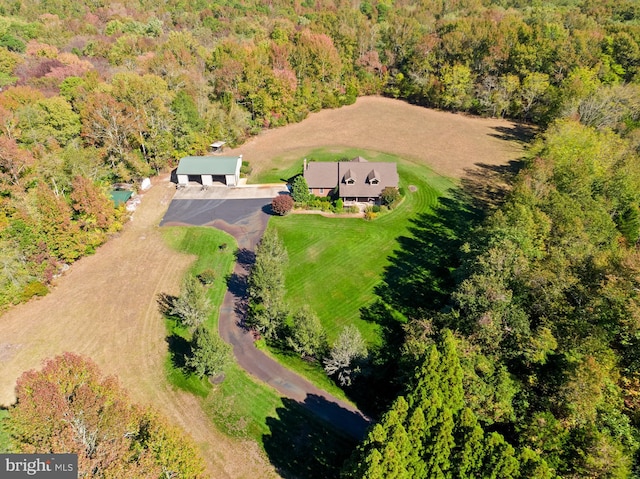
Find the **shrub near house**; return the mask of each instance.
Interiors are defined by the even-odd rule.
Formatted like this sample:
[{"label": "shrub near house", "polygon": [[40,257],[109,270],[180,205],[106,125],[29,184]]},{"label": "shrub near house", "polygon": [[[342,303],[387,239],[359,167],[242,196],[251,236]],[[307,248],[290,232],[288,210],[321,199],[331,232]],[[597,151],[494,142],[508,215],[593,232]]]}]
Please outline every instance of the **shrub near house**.
[{"label": "shrub near house", "polygon": [[290,212],[294,206],[294,201],[292,197],[287,194],[276,196],[272,201],[271,206],[273,212],[278,215],[283,216]]}]

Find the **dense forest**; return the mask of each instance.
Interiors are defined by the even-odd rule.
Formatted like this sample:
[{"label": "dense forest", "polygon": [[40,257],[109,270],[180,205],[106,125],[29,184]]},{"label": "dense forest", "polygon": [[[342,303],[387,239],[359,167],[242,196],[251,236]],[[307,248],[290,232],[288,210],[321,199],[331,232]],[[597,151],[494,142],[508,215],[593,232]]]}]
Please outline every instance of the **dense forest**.
[{"label": "dense forest", "polygon": [[[358,95],[383,94],[425,106],[519,120],[540,125],[541,132],[507,200],[474,231],[456,235],[461,241],[437,281],[407,277],[403,286],[416,295],[381,295],[387,309],[408,320],[392,341],[404,354],[390,354],[384,371],[407,381],[405,394],[396,399],[343,470],[347,477],[529,477],[552,478],[639,477],[640,405],[639,325],[640,259],[637,248],[640,235],[640,3],[633,0],[567,0],[526,2],[517,0],[243,1],[152,2],[0,0],[0,306],[41,294],[65,265],[92,251],[127,220],[123,211],[115,209],[107,196],[111,183],[128,182],[165,170],[183,155],[203,153],[216,138],[236,145],[262,129],[299,121],[314,111],[353,103]],[[427,260],[410,271],[428,270]],[[414,263],[427,255],[414,254]]]},{"label": "dense forest", "polygon": [[557,116],[580,118],[581,122],[597,128],[620,127],[631,135],[637,121],[637,83],[640,58],[640,27],[637,22],[639,6],[635,1],[559,1],[555,2],[481,1],[308,1],[131,2],[0,1],[0,256],[0,306],[46,293],[47,286],[64,265],[91,251],[122,224],[123,214],[110,209],[105,194],[112,182],[130,182],[168,167],[185,154],[203,153],[214,138],[236,144],[262,129],[302,120],[309,112],[352,103],[358,95],[383,94],[428,106],[494,116],[503,116],[547,125]]}]

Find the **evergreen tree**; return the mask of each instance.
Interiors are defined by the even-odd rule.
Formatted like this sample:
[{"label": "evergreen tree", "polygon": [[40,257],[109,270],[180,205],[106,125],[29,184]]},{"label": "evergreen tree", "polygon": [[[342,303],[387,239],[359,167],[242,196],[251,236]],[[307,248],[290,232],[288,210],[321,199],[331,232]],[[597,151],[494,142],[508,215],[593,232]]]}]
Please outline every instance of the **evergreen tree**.
[{"label": "evergreen tree", "polygon": [[475,414],[468,408],[464,408],[460,414],[455,433],[457,444],[453,461],[455,471],[454,475],[460,479],[471,479],[479,476],[482,469],[482,461],[484,454],[484,433],[481,427],[478,423]]},{"label": "evergreen tree", "polygon": [[[531,449],[526,449],[521,455],[498,433],[485,434],[474,412],[464,405],[464,394],[462,382],[462,372],[453,334],[445,329],[440,346],[431,346],[417,375],[414,387],[410,389],[406,399],[401,395],[372,429],[343,470],[343,478],[386,478],[390,477],[420,479],[464,479],[481,478],[509,479],[534,477],[548,479],[550,470],[543,459]],[[534,474],[530,476],[520,473],[520,460],[524,463],[523,472]]]},{"label": "evergreen tree", "polygon": [[293,316],[289,335],[286,338],[288,346],[303,357],[310,357],[321,358],[326,352],[328,346],[325,331],[317,315],[311,309],[307,304],[298,311]]},{"label": "evergreen tree", "polygon": [[192,368],[199,377],[208,376],[214,376],[222,373],[231,360],[231,346],[226,343],[216,334],[212,333],[201,324],[196,329],[193,335],[192,344],[192,355],[187,359],[186,363],[188,367]]},{"label": "evergreen tree", "polygon": [[293,199],[296,203],[305,203],[309,201],[310,197],[309,188],[304,176],[300,175],[294,179],[292,184],[291,191],[291,195]]},{"label": "evergreen tree", "polygon": [[280,334],[286,314],[286,308],[284,302],[285,287],[284,278],[284,267],[288,259],[286,251],[282,242],[274,229],[268,229],[264,234],[262,240],[256,248],[256,259],[251,271],[248,288],[249,296],[249,311],[246,323],[262,334],[269,340],[273,340]]},{"label": "evergreen tree", "polygon": [[181,288],[180,296],[174,301],[170,311],[171,314],[177,316],[182,322],[186,326],[193,330],[203,323],[208,317],[211,311],[211,304],[208,298],[206,289],[195,276],[189,275],[184,278]]}]

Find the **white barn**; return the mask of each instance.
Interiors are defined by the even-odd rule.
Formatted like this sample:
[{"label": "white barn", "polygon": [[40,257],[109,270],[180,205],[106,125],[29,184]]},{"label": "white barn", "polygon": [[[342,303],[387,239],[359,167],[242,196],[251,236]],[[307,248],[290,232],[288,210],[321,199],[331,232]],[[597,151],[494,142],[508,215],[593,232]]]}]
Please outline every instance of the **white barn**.
[{"label": "white barn", "polygon": [[188,185],[189,181],[194,181],[206,186],[210,186],[215,182],[219,182],[231,186],[235,186],[239,184],[242,155],[236,157],[216,156],[193,156],[183,157],[180,161],[176,172],[179,185]]}]

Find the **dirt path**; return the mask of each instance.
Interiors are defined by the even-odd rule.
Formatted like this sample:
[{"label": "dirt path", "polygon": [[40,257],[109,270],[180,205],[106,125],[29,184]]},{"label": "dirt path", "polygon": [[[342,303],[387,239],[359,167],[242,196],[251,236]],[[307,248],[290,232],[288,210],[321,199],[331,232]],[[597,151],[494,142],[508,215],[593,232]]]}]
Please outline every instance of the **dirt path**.
[{"label": "dirt path", "polygon": [[174,389],[165,381],[163,364],[167,354],[166,333],[163,319],[158,312],[156,298],[159,293],[178,293],[180,280],[193,258],[173,252],[164,244],[157,226],[176,189],[165,177],[154,181],[154,185],[143,197],[141,206],[123,232],[99,249],[97,253],[76,263],[67,274],[58,280],[55,288],[48,296],[16,307],[0,317],[0,403],[7,405],[13,402],[15,381],[24,370],[39,367],[42,360],[65,351],[72,351],[92,357],[106,373],[117,375],[136,401],[152,404],[191,434],[204,451],[211,478],[237,478],[278,477],[255,442],[233,440],[216,431],[202,410],[197,397]]}]

